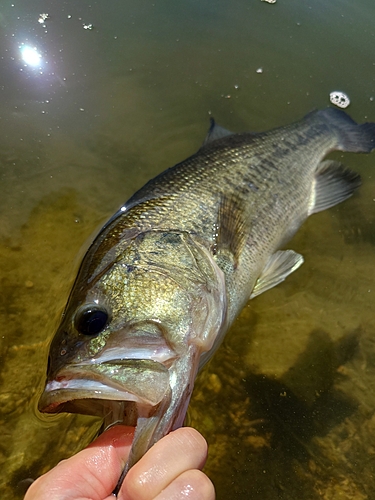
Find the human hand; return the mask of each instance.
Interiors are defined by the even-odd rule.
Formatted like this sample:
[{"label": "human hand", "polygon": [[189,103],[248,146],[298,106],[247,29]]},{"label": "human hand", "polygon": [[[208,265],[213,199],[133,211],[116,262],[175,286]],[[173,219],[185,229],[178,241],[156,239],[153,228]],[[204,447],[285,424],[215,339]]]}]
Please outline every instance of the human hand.
[{"label": "human hand", "polygon": [[[196,430],[186,427],[172,432],[156,443],[128,472],[118,495],[118,500],[215,500],[214,486],[201,470],[207,458],[207,445],[204,439]],[[114,500],[113,492],[129,454],[134,433],[134,427],[115,426],[104,433],[86,448],[74,456],[61,462],[54,468],[36,480],[30,487],[23,500]]]}]

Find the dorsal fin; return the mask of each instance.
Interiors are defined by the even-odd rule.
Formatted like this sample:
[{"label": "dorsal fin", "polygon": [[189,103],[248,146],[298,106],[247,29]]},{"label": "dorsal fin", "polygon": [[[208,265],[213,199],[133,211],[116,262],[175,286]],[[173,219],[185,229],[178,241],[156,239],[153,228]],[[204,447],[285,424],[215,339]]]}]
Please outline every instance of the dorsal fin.
[{"label": "dorsal fin", "polygon": [[227,136],[233,135],[234,133],[216,124],[215,120],[212,118],[210,118],[210,127],[207,135],[204,141],[202,146],[204,146],[218,139],[220,139]]}]

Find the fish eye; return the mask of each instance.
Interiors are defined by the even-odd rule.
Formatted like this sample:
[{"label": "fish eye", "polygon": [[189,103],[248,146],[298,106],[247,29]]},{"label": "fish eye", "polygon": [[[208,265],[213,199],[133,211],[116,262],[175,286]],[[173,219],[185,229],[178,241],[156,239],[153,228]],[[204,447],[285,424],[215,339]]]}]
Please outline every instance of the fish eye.
[{"label": "fish eye", "polygon": [[95,335],[103,331],[106,326],[108,322],[109,317],[108,312],[104,309],[92,306],[79,311],[76,315],[74,322],[75,322],[75,327],[78,332],[85,335]]}]

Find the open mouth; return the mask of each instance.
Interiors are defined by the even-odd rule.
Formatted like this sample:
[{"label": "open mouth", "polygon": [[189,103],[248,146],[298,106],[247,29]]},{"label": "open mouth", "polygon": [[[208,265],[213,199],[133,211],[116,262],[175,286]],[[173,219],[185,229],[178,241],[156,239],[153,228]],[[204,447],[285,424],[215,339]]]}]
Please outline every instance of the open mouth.
[{"label": "open mouth", "polygon": [[44,413],[54,413],[65,412],[86,414],[105,418],[106,423],[122,422],[127,425],[135,425],[138,417],[148,415],[162,400],[169,391],[169,371],[163,364],[149,360],[113,360],[99,364],[77,364],[64,368],[48,380],[44,391],[39,401],[39,410]]},{"label": "open mouth", "polygon": [[187,350],[184,356],[168,356],[163,363],[149,359],[137,359],[133,358],[121,359],[107,359],[103,357],[68,365],[59,369],[49,371],[46,387],[39,401],[39,411],[47,413],[69,412],[98,416],[104,419],[103,430],[114,424],[122,424],[135,427],[134,438],[128,459],[115,491],[118,491],[127,472],[147,451],[152,445],[173,429],[181,426],[185,417],[199,363],[200,350],[193,344]]}]

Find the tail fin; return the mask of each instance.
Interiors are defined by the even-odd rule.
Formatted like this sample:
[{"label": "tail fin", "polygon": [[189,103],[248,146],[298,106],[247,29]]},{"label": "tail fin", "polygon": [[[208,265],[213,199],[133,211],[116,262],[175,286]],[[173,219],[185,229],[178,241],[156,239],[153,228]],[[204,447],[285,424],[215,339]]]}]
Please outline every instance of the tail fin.
[{"label": "tail fin", "polygon": [[370,123],[358,124],[348,115],[344,111],[331,107],[323,110],[320,110],[314,113],[316,117],[325,122],[328,127],[334,132],[338,140],[337,149],[342,151],[368,153],[375,149],[375,123]]}]

